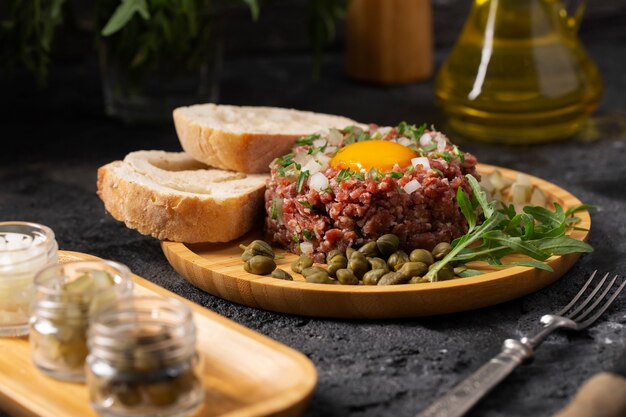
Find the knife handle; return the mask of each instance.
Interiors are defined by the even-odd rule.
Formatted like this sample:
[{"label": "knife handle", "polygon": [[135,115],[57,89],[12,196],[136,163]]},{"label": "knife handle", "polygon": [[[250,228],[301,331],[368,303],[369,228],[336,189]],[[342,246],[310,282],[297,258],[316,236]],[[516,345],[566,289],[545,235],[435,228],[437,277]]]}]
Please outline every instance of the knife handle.
[{"label": "knife handle", "polygon": [[507,339],[504,343],[502,351],[467,378],[415,417],[461,417],[474,406],[478,401],[507,376],[525,359],[531,357],[533,353],[530,347],[517,340]]},{"label": "knife handle", "polygon": [[626,379],[619,375],[608,372],[604,372],[596,375],[591,378],[584,383],[568,406],[552,417],[622,417],[626,416]]}]

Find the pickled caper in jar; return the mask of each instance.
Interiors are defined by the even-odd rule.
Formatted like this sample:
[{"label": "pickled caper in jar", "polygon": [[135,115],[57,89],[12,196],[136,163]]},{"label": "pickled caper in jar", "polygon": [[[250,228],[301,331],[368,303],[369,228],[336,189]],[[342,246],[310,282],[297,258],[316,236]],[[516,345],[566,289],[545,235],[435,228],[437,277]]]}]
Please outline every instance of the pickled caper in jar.
[{"label": "pickled caper in jar", "polygon": [[405,263],[409,261],[409,256],[403,250],[398,250],[390,255],[387,261],[389,267],[391,271],[396,271]]},{"label": "pickled caper in jar", "polygon": [[421,262],[427,265],[431,265],[434,261],[433,255],[430,251],[423,249],[414,249],[409,256],[409,260],[413,262]]},{"label": "pickled caper in jar", "polygon": [[367,257],[375,257],[379,255],[379,251],[377,245],[378,244],[374,241],[367,243],[358,249],[358,253],[359,251]]},{"label": "pickled caper in jar", "polygon": [[442,243],[439,243],[433,248],[432,253],[433,257],[437,260],[443,259],[447,254],[451,252],[453,248],[452,247],[450,243],[444,242],[440,242]]},{"label": "pickled caper in jar", "polygon": [[247,272],[258,275],[266,275],[271,273],[276,267],[276,263],[272,258],[260,255],[255,255],[244,263],[244,268]]},{"label": "pickled caper in jar", "polygon": [[345,268],[344,269],[340,269],[336,272],[337,280],[338,280],[340,284],[347,285],[358,285],[359,281],[359,280],[352,270]]},{"label": "pickled caper in jar", "polygon": [[379,268],[377,269],[373,269],[365,273],[363,277],[363,283],[366,285],[377,285],[380,280],[382,276],[388,273],[388,269]]},{"label": "pickled caper in jar", "polygon": [[292,271],[298,273],[302,273],[303,270],[312,266],[313,264],[313,260],[312,258],[305,255],[301,255],[298,260],[293,262],[290,267]]},{"label": "pickled caper in jar", "polygon": [[378,249],[383,256],[387,257],[397,251],[399,246],[400,241],[397,235],[391,234],[386,234],[379,237],[376,242]]}]

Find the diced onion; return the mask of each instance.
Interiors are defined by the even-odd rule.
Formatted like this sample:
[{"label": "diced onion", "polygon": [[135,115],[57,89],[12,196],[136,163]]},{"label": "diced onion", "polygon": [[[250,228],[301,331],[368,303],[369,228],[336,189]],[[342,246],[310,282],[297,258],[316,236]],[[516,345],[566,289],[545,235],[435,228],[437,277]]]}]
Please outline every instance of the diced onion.
[{"label": "diced onion", "polygon": [[329,130],[328,139],[328,143],[335,146],[339,145],[343,138],[342,134],[339,130],[332,128]]},{"label": "diced onion", "polygon": [[319,172],[318,172],[314,174],[309,178],[309,187],[319,192],[321,190],[327,188],[329,184],[329,180],[328,179],[323,173]]},{"label": "diced onion", "polygon": [[303,165],[307,163],[310,158],[310,157],[307,152],[297,152],[292,160],[298,164]]},{"label": "diced onion", "polygon": [[500,171],[496,170],[490,174],[488,178],[488,182],[490,182],[496,190],[501,190],[505,188],[508,184],[507,183],[503,177]]},{"label": "diced onion", "polygon": [[320,165],[321,169],[326,169],[331,159],[331,157],[325,154],[319,153],[321,154],[315,155],[315,156],[317,160]]},{"label": "diced onion", "polygon": [[335,153],[338,148],[337,146],[329,145],[326,147],[325,154],[331,155]]},{"label": "diced onion", "polygon": [[313,158],[311,158],[303,167],[302,165],[301,171],[308,171],[310,175],[312,175],[318,173],[321,169],[321,165]]},{"label": "diced onion", "polygon": [[530,198],[530,205],[537,206],[545,207],[547,203],[547,199],[546,196],[542,190],[537,187],[535,187]]},{"label": "diced onion", "polygon": [[327,142],[326,140],[322,138],[317,138],[319,139],[315,139],[312,143],[313,146],[319,148],[324,146]]},{"label": "diced onion", "polygon": [[527,186],[528,185],[518,183],[514,183],[511,187],[511,199],[514,204],[525,204],[529,201],[531,193],[531,187]]},{"label": "diced onion", "polygon": [[414,168],[415,168],[419,165],[423,166],[425,172],[426,171],[431,168],[430,167],[430,163],[427,157],[417,157],[412,159],[411,158],[411,162]]},{"label": "diced onion", "polygon": [[410,139],[406,137],[401,137],[396,139],[396,142],[402,145],[407,147],[413,144],[413,141]]},{"label": "diced onion", "polygon": [[392,127],[386,126],[382,127],[379,127],[377,131],[383,136],[387,135],[392,129]]},{"label": "diced onion", "polygon": [[424,133],[420,138],[419,142],[422,147],[429,145],[432,141],[432,138],[430,134],[428,133]]},{"label": "diced onion", "polygon": [[312,254],[313,252],[313,244],[310,242],[301,242],[300,245],[300,249],[303,254],[308,255]]},{"label": "diced onion", "polygon": [[415,179],[414,179],[405,184],[404,189],[407,194],[412,194],[412,193],[420,188],[421,188],[421,184]]},{"label": "diced onion", "polygon": [[516,179],[515,182],[515,183],[527,186],[529,187],[532,186],[532,182],[529,176],[528,176],[524,174],[518,174]]},{"label": "diced onion", "polygon": [[439,152],[443,152],[445,151],[447,142],[444,136],[442,135],[438,135],[436,139],[437,143],[437,151]]}]

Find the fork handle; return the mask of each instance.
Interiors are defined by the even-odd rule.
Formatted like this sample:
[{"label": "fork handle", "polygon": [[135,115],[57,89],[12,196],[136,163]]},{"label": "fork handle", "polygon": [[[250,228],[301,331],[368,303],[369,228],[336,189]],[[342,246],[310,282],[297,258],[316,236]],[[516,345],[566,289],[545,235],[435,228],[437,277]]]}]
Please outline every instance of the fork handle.
[{"label": "fork handle", "polygon": [[531,347],[517,340],[506,339],[501,352],[431,405],[415,417],[461,417],[468,411],[485,395],[512,372],[524,360],[532,357],[533,351]]}]

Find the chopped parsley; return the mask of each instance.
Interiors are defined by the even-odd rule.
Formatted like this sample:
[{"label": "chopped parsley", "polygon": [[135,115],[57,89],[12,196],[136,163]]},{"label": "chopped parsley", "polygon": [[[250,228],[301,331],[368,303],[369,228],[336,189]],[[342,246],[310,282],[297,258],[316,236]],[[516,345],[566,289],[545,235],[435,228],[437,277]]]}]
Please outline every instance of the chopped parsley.
[{"label": "chopped parsley", "polygon": [[294,233],[291,238],[293,242],[298,243],[300,243],[300,239],[297,233]]},{"label": "chopped parsley", "polygon": [[302,234],[303,232],[303,236],[308,240],[311,240],[313,237],[312,233],[307,229],[303,229]]},{"label": "chopped parsley", "polygon": [[391,171],[390,174],[391,178],[398,179],[398,178],[402,178],[404,174],[401,172]]}]

